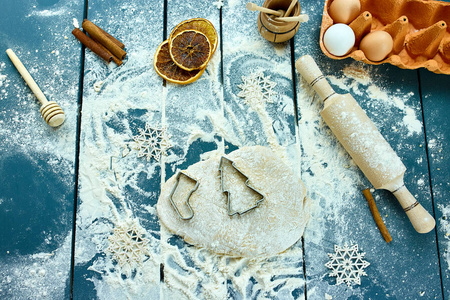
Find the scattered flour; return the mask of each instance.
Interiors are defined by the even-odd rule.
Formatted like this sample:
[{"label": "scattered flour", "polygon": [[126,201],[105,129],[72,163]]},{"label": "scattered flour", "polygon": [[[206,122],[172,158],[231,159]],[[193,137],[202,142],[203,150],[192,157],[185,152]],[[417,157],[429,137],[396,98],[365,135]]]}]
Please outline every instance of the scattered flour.
[{"label": "scattered flour", "polygon": [[0,88],[4,86],[5,85],[6,85],[7,80],[7,76],[5,75],[1,75],[0,73]]},{"label": "scattered flour", "polygon": [[[262,145],[270,147],[296,172],[300,173],[314,202],[312,221],[305,234],[311,248],[318,247],[329,238],[323,229],[329,221],[339,224],[334,239],[343,241],[348,238],[348,223],[343,213],[364,182],[356,167],[342,147],[334,141],[318,113],[320,105],[311,88],[303,82],[298,83],[298,101],[300,116],[298,128],[292,125],[295,120],[291,94],[286,93],[292,83],[289,47],[272,45],[259,37],[255,24],[248,22],[236,26],[235,20],[256,18],[256,13],[247,11],[237,0],[208,2],[201,8],[207,18],[219,29],[219,8],[223,6],[224,42],[224,83],[222,88],[220,77],[221,53],[217,50],[204,74],[195,84],[180,88],[169,83],[165,86],[149,64],[157,47],[162,40],[162,17],[148,26],[148,19],[155,18],[155,1],[148,0],[121,6],[122,21],[118,22],[115,11],[92,12],[90,19],[122,37],[129,51],[125,64],[120,67],[108,66],[87,50],[81,138],[79,208],[78,206],[75,257],[77,285],[81,290],[88,280],[94,284],[98,299],[212,298],[267,298],[300,299],[304,298],[303,255],[301,240],[283,254],[264,259],[241,259],[214,255],[205,250],[189,246],[159,225],[155,209],[159,187],[178,169],[182,169],[194,161],[204,160],[235,147]],[[1,145],[12,145],[20,151],[52,154],[50,161],[64,177],[74,176],[61,168],[73,169],[78,88],[75,83],[68,88],[62,83],[68,79],[54,78],[65,74],[57,66],[70,66],[70,60],[78,54],[77,41],[67,37],[73,26],[80,27],[76,18],[68,21],[67,12],[74,3],[67,0],[53,10],[32,11],[27,18],[61,17],[49,29],[56,42],[50,46],[61,54],[53,56],[53,66],[29,66],[33,76],[46,68],[41,86],[69,112],[65,125],[56,131],[50,132],[40,118],[38,107],[22,82],[13,83],[18,95],[18,108],[2,114],[0,126]],[[38,253],[2,263],[7,271],[1,273],[0,290],[20,291],[23,298],[43,298],[62,299],[69,277],[71,232],[67,232],[67,237],[62,245],[52,253]],[[402,122],[396,125],[411,135],[421,132],[422,127],[414,109],[406,105],[413,93],[388,93],[372,83],[370,69],[351,66],[344,70],[344,77],[329,76],[331,82],[344,90],[373,98],[376,105],[382,105],[404,115]],[[137,158],[137,151],[131,146],[132,138],[146,122],[166,125],[171,137],[172,147],[159,163]],[[242,78],[263,67],[277,84],[274,88],[279,96],[274,103],[253,106],[243,103],[237,95]],[[311,278],[320,282],[325,275],[323,262],[327,260],[326,251],[318,251],[317,257],[308,257],[311,264],[323,267],[308,271]],[[174,25],[198,12],[198,7],[168,15],[169,23]],[[123,252],[127,239],[115,240],[114,233],[119,231],[122,239],[128,228],[132,233],[133,253]],[[333,299],[326,291],[327,282],[307,292],[313,295]],[[6,76],[0,75],[1,100],[8,95],[3,89],[13,84]],[[27,61],[34,61],[47,50],[41,49],[37,52],[22,52]],[[198,143],[212,148],[205,153],[194,153]],[[164,281],[160,282],[160,265],[164,264]],[[122,263],[128,256],[137,259],[131,264]],[[78,82],[78,74],[74,74],[69,81]],[[129,36],[137,26],[144,29]],[[114,244],[122,251],[118,257]],[[168,5],[180,5],[169,0]],[[5,66],[3,62],[0,66],[0,74]],[[347,289],[341,295],[350,295]],[[235,34],[237,28],[243,34]],[[444,214],[450,215],[447,207]]]},{"label": "scattered flour", "polygon": [[224,5],[223,0],[218,0],[215,2],[213,2],[213,5],[218,9],[219,9]]},{"label": "scattered flour", "polygon": [[441,224],[439,229],[443,234],[443,235],[446,240],[445,245],[446,243],[446,247],[444,250],[444,256],[446,263],[447,261],[447,267],[449,271],[450,269],[450,206],[439,205],[438,207],[441,211],[443,216],[441,220]]},{"label": "scattered flour", "polygon": [[[8,85],[9,87],[10,82],[7,76],[2,74],[4,71],[6,64],[3,62],[1,62],[0,65],[0,92],[1,98],[0,96],[0,101],[7,98],[8,95],[7,90]],[[2,120],[0,120],[0,121],[4,121]]]},{"label": "scattered flour", "polygon": [[[82,143],[80,159],[80,204],[77,223],[76,264],[96,273],[87,276],[95,285],[101,300],[116,296],[145,298],[150,288],[152,297],[171,298],[181,295],[185,298],[224,298],[230,293],[251,298],[261,293],[273,297],[277,295],[300,295],[303,286],[302,251],[300,242],[281,255],[265,259],[231,259],[189,246],[158,225],[154,208],[158,195],[159,186],[179,168],[183,169],[194,162],[222,153],[232,147],[260,144],[269,147],[299,174],[299,146],[294,121],[292,97],[283,92],[291,85],[291,65],[285,62],[290,56],[289,52],[280,48],[274,49],[266,41],[260,46],[268,49],[263,56],[250,43],[244,48],[224,54],[224,72],[228,75],[224,91],[220,83],[220,53],[216,52],[202,77],[194,84],[182,87],[168,83],[165,87],[150,65],[142,66],[142,60],[150,60],[162,37],[144,34],[142,40],[131,36],[124,41],[129,49],[127,62],[119,68],[99,67],[99,61],[88,51],[87,58],[82,123]],[[113,255],[97,255],[108,252],[108,239],[121,224],[126,224],[133,219],[138,219],[142,230],[142,235],[148,242],[146,260],[124,277]],[[267,74],[277,85],[272,87],[281,96],[272,103],[253,105],[242,103],[237,85],[242,83],[242,76],[247,76],[262,66],[269,71],[273,55],[281,62],[276,69]],[[132,139],[147,122],[152,125],[161,124],[166,125],[172,147],[159,163],[137,158],[137,152],[131,145]],[[210,153],[190,153],[197,143],[211,147]],[[216,10],[206,17],[218,28],[219,16]],[[168,23],[174,24],[188,17],[171,14]],[[164,283],[159,282],[159,264],[164,264]],[[231,40],[223,46],[230,50],[235,42]],[[125,15],[134,8],[126,7]],[[148,28],[156,32],[162,29]]]},{"label": "scattered flour", "polygon": [[399,113],[404,115],[401,123],[399,123],[397,127],[406,127],[407,131],[407,135],[420,134],[422,131],[422,126],[421,122],[417,117],[417,112],[414,108],[407,106],[407,103],[410,98],[414,96],[413,92],[398,91],[393,93],[385,90],[381,87],[373,83],[370,73],[372,67],[356,62],[351,65],[344,68],[343,75],[339,77],[331,75],[332,76],[327,76],[331,83],[337,86],[341,89],[352,93],[359,96],[369,97],[371,100],[371,107],[382,106],[386,108],[386,111],[394,109],[392,113]]},{"label": "scattered flour", "polygon": [[79,28],[79,23],[77,19],[75,18],[73,18],[73,25],[75,28]]},{"label": "scattered flour", "polygon": [[424,186],[425,184],[425,180],[422,178],[421,178],[417,181],[417,185],[420,186]]},{"label": "scattered flour", "polygon": [[[374,244],[374,237],[369,233],[372,229],[368,223],[358,221],[372,219],[360,191],[371,185],[363,176],[351,158],[337,141],[319,113],[322,109],[322,102],[311,87],[299,75],[299,81],[297,100],[299,115],[299,133],[302,152],[302,178],[313,201],[312,216],[304,235],[304,246],[307,257],[306,264],[308,299],[323,299],[324,294],[337,299],[362,299],[367,297],[367,289],[355,286],[344,288],[334,285],[324,275],[328,271],[323,267],[327,259],[325,252],[330,252],[334,244],[357,243],[373,258],[385,255],[390,250],[382,245]],[[337,92],[344,94],[348,92],[354,96],[367,112],[376,125],[381,127],[387,124],[392,131],[399,131],[400,140],[394,149],[408,145],[407,139],[413,135],[420,134],[422,129],[420,122],[415,116],[416,107],[410,107],[409,100],[414,94],[408,91],[388,91],[383,89],[383,79],[373,67],[356,62],[345,68],[342,75],[329,75],[328,65],[324,63],[322,70]],[[379,272],[386,281],[395,280],[403,271],[388,273],[383,271],[393,267],[384,262],[377,260],[377,266],[370,266],[367,270],[368,278],[361,278],[369,281],[370,286],[381,284],[380,289],[390,289],[379,282],[375,282],[381,277],[371,278],[371,272]],[[389,295],[403,298],[406,293],[414,293],[410,285],[409,288],[397,287]],[[371,189],[378,204],[384,200],[378,191]],[[384,212],[387,207],[379,207],[382,216],[389,221],[390,214]],[[423,190],[427,192],[427,186],[423,178]],[[358,232],[357,237],[347,234],[350,232]],[[322,228],[332,228],[328,232]],[[436,147],[432,142],[430,147]],[[411,267],[405,263],[405,268]],[[351,240],[356,237],[357,241]]]},{"label": "scattered flour", "polygon": [[[25,13],[24,23],[31,24],[30,31],[37,30],[34,35],[45,34],[45,42],[39,43],[27,43],[13,36],[8,40],[8,44],[17,54],[49,100],[55,100],[66,112],[66,120],[63,126],[57,129],[50,128],[42,118],[39,111],[40,105],[18,73],[4,75],[6,66],[13,67],[6,55],[0,64],[0,102],[2,106],[0,113],[0,158],[2,162],[13,154],[24,159],[29,164],[43,165],[48,164],[55,172],[49,176],[57,175],[59,182],[55,182],[58,187],[70,192],[73,188],[78,90],[79,73],[73,71],[74,58],[79,56],[79,48],[75,47],[72,39],[64,39],[64,35],[70,35],[71,29],[67,16],[69,11],[73,12],[77,1],[63,0],[54,9],[42,10],[33,5],[33,2],[24,2],[21,8]],[[70,265],[72,234],[71,230],[61,233],[61,241],[56,250],[50,245],[57,237],[50,234],[42,241],[43,247],[35,253],[27,255],[18,255],[15,248],[0,254],[0,299],[64,299],[70,280]],[[60,216],[55,216],[55,223],[60,224],[62,228],[71,228],[71,212]],[[3,205],[11,199],[2,199]],[[67,203],[58,203],[63,208]],[[37,48],[25,48],[30,45]],[[80,9],[80,19],[82,15],[82,9]],[[52,22],[48,22],[50,15]]]}]

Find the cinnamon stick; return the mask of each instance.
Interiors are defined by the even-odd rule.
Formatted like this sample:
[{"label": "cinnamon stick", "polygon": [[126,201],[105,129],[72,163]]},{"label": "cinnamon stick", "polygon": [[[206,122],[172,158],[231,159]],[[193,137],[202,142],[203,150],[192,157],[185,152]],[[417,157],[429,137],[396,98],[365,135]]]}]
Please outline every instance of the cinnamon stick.
[{"label": "cinnamon stick", "polygon": [[365,197],[368,202],[371,212],[376,224],[378,227],[383,237],[387,243],[391,242],[392,238],[389,233],[382,219],[378,210],[375,202],[370,191],[368,188],[362,191]]},{"label": "cinnamon stick", "polygon": [[101,31],[96,25],[89,21],[90,20],[85,19],[82,24],[83,29],[85,29],[87,33],[88,32],[90,36],[101,44],[107,49],[115,56],[121,60],[123,60],[125,57],[127,53],[112,40]]},{"label": "cinnamon stick", "polygon": [[117,45],[124,50],[125,46],[122,42],[118,40],[114,37],[105,31],[100,27],[97,25],[93,23],[91,23],[95,26],[105,35],[110,39]]},{"label": "cinnamon stick", "polygon": [[111,55],[112,59],[114,62],[115,63],[119,66],[123,64],[123,61],[118,58],[114,55],[107,49],[104,46],[94,39],[92,40],[95,41],[98,45],[98,46]]},{"label": "cinnamon stick", "polygon": [[107,62],[111,62],[112,59],[113,61],[113,55],[107,51],[96,42],[85,34],[78,28],[75,28],[72,32],[73,35],[84,45],[103,59]]}]

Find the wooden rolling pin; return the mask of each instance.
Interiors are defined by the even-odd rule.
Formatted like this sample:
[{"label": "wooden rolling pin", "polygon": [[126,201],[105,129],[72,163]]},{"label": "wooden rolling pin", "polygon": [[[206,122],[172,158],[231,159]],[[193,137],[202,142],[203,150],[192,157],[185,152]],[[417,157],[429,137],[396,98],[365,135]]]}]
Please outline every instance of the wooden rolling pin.
[{"label": "wooden rolling pin", "polygon": [[391,191],[400,203],[417,232],[426,233],[432,230],[435,226],[435,220],[419,203],[404,185],[403,178],[406,168],[397,155],[356,101],[350,94],[337,94],[330,85],[311,56],[305,55],[297,60],[295,66],[299,72],[314,89],[325,103],[321,114],[326,123],[365,175],[376,189],[385,189]]}]

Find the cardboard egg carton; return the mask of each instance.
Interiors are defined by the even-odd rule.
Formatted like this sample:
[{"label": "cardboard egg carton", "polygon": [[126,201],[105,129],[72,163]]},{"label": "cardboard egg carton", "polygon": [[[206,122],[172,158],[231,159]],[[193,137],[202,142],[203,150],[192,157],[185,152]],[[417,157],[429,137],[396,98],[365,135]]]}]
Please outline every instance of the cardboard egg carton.
[{"label": "cardboard egg carton", "polygon": [[[327,11],[333,0],[325,0],[320,36],[320,46],[325,55],[334,59],[343,59],[349,57],[370,64],[376,64],[388,63],[404,69],[415,69],[423,67],[435,73],[442,74],[450,74],[450,2],[419,0],[360,0],[361,6],[360,15],[348,25],[355,31],[356,43],[350,53],[344,56],[335,56],[328,52],[323,43],[323,37],[326,30],[333,24],[333,20]],[[357,49],[360,41],[368,32],[383,29],[392,35],[394,42],[394,49],[384,60],[376,62],[368,60],[362,51]]]}]

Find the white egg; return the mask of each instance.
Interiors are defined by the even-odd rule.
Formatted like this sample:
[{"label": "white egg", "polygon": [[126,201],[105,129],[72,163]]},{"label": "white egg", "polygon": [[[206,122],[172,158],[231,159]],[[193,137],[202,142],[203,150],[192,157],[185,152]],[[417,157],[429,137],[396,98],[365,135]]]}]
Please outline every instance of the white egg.
[{"label": "white egg", "polygon": [[339,56],[343,56],[349,53],[353,47],[355,43],[355,35],[352,29],[348,25],[339,23],[340,24],[335,24],[329,27],[326,31],[323,37],[323,42],[326,48],[332,55]]}]

